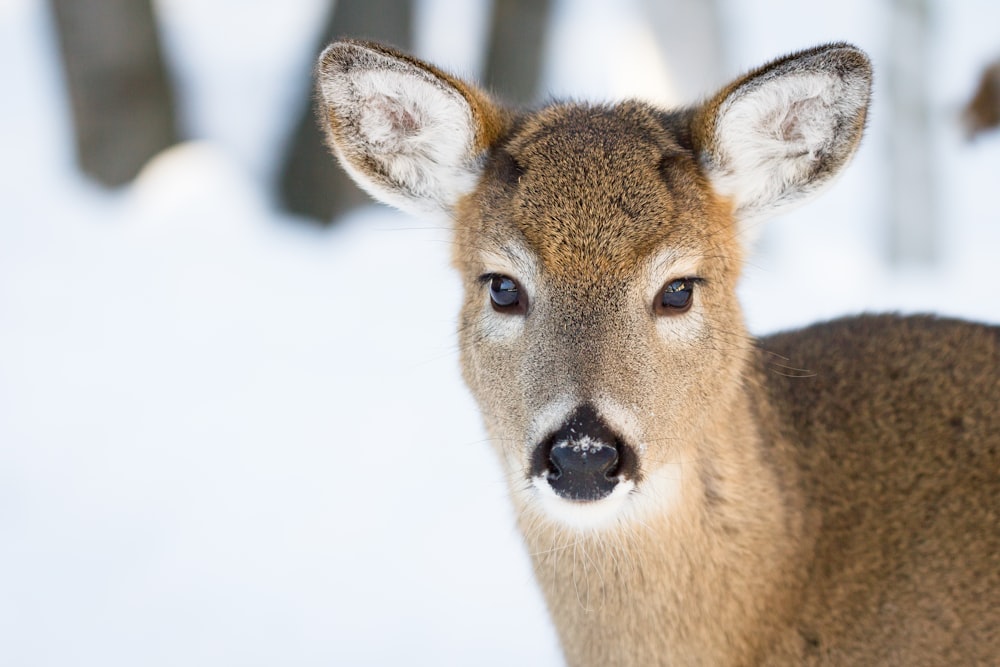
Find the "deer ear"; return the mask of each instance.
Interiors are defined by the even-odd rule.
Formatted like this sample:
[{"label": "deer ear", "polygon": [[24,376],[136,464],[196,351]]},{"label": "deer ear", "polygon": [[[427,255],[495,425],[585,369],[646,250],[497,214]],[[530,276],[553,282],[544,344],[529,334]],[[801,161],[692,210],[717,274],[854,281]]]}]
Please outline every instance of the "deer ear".
[{"label": "deer ear", "polygon": [[693,141],[716,192],[731,199],[742,232],[751,236],[757,221],[807,200],[828,185],[855,152],[863,132],[870,97],[871,67],[868,57],[860,50],[847,44],[831,44],[783,57],[750,73],[730,84],[696,111],[692,128]]},{"label": "deer ear", "polygon": [[482,92],[422,62],[378,44],[342,40],[329,46],[318,60],[317,76],[322,122],[332,151],[355,181],[377,199],[411,213],[450,214],[457,201],[474,188],[481,170],[482,156],[501,132],[504,115]]}]

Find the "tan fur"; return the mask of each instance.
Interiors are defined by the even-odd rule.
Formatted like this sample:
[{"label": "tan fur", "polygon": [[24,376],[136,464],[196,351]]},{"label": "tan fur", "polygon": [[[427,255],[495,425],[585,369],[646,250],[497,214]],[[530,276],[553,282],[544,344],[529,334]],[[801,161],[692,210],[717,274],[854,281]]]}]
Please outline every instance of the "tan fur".
[{"label": "tan fur", "polygon": [[[318,76],[371,48],[462,92],[476,118],[480,171],[476,187],[454,203],[455,265],[464,279],[466,296],[460,317],[462,368],[505,469],[521,529],[569,665],[987,665],[1000,661],[1000,328],[923,317],[859,316],[755,341],[746,333],[735,290],[745,250],[737,215],[803,197],[822,186],[852,156],[865,122],[870,66],[861,51],[833,44],[776,61],[738,80],[698,108],[667,112],[636,101],[612,106],[554,104],[524,115],[502,110],[472,87],[386,47],[353,42],[327,51]],[[608,524],[583,529],[560,522],[543,509],[527,473],[546,408],[567,399],[621,407],[628,436],[641,443],[635,486],[624,509]],[[768,84],[817,73],[841,80],[859,100],[805,119],[833,118],[829,141],[813,145],[815,160],[751,200],[721,195],[713,184],[739,164],[716,145],[723,109]],[[483,275],[518,271],[528,305],[523,314],[493,314]],[[340,118],[365,110],[326,104],[326,128],[338,155],[364,176],[367,156]],[[690,313],[658,316],[650,303],[666,280],[699,276]],[[777,126],[796,160],[795,142],[812,127],[797,125],[796,110],[817,102],[797,100]]]}]

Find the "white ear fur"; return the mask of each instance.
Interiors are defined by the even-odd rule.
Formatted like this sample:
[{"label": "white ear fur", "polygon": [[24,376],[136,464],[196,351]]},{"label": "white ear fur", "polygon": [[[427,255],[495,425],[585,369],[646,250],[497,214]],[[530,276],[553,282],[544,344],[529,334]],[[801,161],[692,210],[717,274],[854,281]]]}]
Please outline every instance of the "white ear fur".
[{"label": "white ear fur", "polygon": [[708,135],[703,154],[709,177],[717,192],[731,199],[745,240],[751,242],[762,219],[806,201],[830,184],[856,150],[862,134],[870,95],[871,76],[870,63],[864,53],[847,45],[837,44],[794,54],[753,72],[722,93],[706,107],[714,110],[714,118],[709,119]]},{"label": "white ear fur", "polygon": [[324,123],[330,145],[345,169],[359,185],[377,199],[411,213],[432,214],[449,213],[458,199],[474,187],[481,169],[476,143],[476,123],[470,103],[455,86],[431,68],[383,48],[355,42],[337,42],[328,47],[320,58],[317,76]]}]

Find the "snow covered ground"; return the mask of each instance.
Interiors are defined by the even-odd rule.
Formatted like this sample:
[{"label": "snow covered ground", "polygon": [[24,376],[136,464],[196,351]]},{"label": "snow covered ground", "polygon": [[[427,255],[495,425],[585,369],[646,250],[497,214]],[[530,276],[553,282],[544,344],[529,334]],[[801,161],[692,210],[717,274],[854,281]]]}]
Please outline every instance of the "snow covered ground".
[{"label": "snow covered ground", "polygon": [[[0,665],[462,665],[560,664],[558,649],[515,530],[498,470],[459,375],[453,331],[459,284],[448,268],[448,233],[374,205],[324,232],[275,212],[265,185],[306,77],[322,1],[159,0],[192,142],[159,156],[130,188],[108,193],[86,183],[73,170],[67,111],[44,7],[40,0],[1,0],[0,59],[3,198],[0,208]],[[993,272],[1000,254],[1000,136],[965,146],[952,123],[982,64],[1000,52],[1000,8],[986,0],[937,7],[934,59],[942,206],[947,212],[938,266],[888,268],[881,252],[885,141],[878,89],[870,134],[853,168],[821,201],[774,222],[749,268],[743,290],[750,326],[759,333],[859,310],[937,311],[1000,323],[1000,303]],[[733,73],[789,50],[835,39],[853,40],[884,61],[886,17],[862,0],[845,0],[825,9],[792,0],[744,2],[725,2]],[[624,94],[612,68],[644,71],[642,62],[594,57],[598,36],[627,45],[641,3],[586,1],[560,4],[548,88],[556,93]],[[420,6],[418,51],[462,72],[474,71],[484,6],[455,0],[427,0]]]}]

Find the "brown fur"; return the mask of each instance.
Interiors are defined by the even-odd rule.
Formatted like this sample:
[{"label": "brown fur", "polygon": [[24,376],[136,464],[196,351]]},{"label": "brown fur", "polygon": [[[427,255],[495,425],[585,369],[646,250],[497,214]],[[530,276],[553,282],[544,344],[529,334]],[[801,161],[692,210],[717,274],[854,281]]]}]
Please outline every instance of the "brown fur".
[{"label": "brown fur", "polygon": [[[745,252],[737,215],[779,205],[815,191],[845,164],[857,145],[865,120],[870,69],[865,55],[845,45],[829,45],[773,62],[735,82],[700,107],[668,113],[637,101],[611,106],[556,104],[520,116],[495,107],[484,94],[422,63],[398,54],[399,65],[432,74],[436,85],[456,86],[472,109],[480,154],[477,186],[453,204],[456,267],[464,278],[466,297],[460,317],[462,368],[507,474],[518,520],[569,665],[694,665],[997,664],[1000,646],[1000,332],[998,328],[923,317],[861,316],[755,341],[746,332],[734,291]],[[577,400],[609,398],[636,419],[632,435],[644,442],[633,494],[637,509],[600,528],[582,529],[563,524],[542,510],[526,475],[540,410],[568,394]],[[741,166],[718,142],[719,117],[732,104],[774,81],[817,72],[841,79],[860,103],[832,108],[829,140],[811,147],[816,159],[771,188],[744,200],[717,192],[712,180]],[[496,315],[490,309],[484,281],[507,256],[517,272],[522,251],[531,255],[530,300],[519,315]],[[656,315],[648,289],[680,275],[658,273],[649,260],[666,249],[671,262],[698,276],[696,311],[678,316]],[[342,119],[365,110],[328,105],[327,128],[339,155],[366,178],[367,150]],[[352,42],[328,52],[319,77],[369,48],[394,55],[383,47]],[[809,135],[794,107],[779,128],[794,160],[800,135]]]}]

